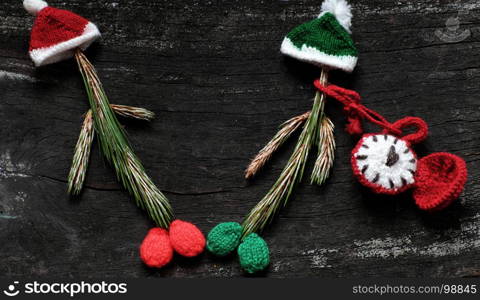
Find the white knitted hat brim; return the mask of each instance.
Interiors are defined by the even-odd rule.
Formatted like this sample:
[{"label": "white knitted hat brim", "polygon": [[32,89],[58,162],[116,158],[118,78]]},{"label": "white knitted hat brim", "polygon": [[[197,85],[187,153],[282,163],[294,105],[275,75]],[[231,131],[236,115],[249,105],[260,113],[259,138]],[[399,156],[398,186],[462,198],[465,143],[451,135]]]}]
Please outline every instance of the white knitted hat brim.
[{"label": "white knitted hat brim", "polygon": [[357,63],[358,57],[349,55],[345,56],[340,56],[330,55],[320,51],[314,47],[310,47],[306,45],[302,45],[300,49],[295,46],[287,36],[283,41],[281,47],[281,52],[284,54],[306,62],[314,64],[318,66],[322,67],[326,66],[333,69],[339,69],[343,70],[348,73],[352,72],[355,67]]}]

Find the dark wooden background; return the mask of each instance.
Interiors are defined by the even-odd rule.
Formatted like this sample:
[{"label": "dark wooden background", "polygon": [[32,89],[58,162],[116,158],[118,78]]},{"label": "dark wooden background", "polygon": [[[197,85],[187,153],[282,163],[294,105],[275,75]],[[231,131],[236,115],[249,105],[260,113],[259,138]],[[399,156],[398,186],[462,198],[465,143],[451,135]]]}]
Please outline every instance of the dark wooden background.
[{"label": "dark wooden background", "polygon": [[[178,218],[194,222],[206,233],[220,221],[240,221],[272,185],[292,151],[295,138],[285,145],[260,175],[248,184],[243,178],[243,170],[251,158],[268,140],[284,120],[310,109],[314,92],[311,82],[319,73],[319,69],[281,56],[279,49],[283,37],[292,27],[315,17],[319,11],[321,1],[260,1],[254,0],[220,1],[148,1],[144,0],[52,1],[50,5],[72,10],[94,21],[103,33],[103,39],[92,46],[86,54],[97,68],[112,103],[140,106],[153,110],[158,116],[151,124],[125,122],[134,147],[153,179],[170,199]],[[421,156],[437,151],[448,151],[464,156],[469,166],[469,181],[459,201],[443,212],[430,214],[418,211],[408,193],[398,197],[379,197],[360,187],[352,176],[348,156],[356,141],[343,131],[344,117],[338,104],[330,103],[326,109],[336,125],[337,157],[331,177],[323,187],[301,184],[289,204],[264,234],[271,250],[271,266],[261,277],[327,277],[416,276],[455,277],[480,275],[479,133],[480,115],[480,3],[476,0],[448,1],[399,1],[363,0],[354,2],[353,35],[360,52],[359,64],[353,74],[333,73],[330,82],[360,91],[369,107],[379,111],[392,121],[408,115],[420,116],[430,124],[430,138],[416,149]],[[38,69],[34,68],[27,55],[29,34],[33,19],[24,10],[20,0],[5,0],[0,7],[0,272],[3,276],[124,277],[228,277],[244,276],[235,257],[218,259],[207,253],[194,260],[176,258],[171,265],[159,271],[146,268],[140,262],[137,249],[148,229],[153,225],[116,182],[114,174],[99,155],[98,146],[94,146],[85,191],[79,199],[70,199],[66,194],[66,180],[83,114],[89,106],[79,73],[73,60]],[[445,27],[448,19],[460,21],[459,27]],[[305,177],[309,177],[312,160]]]}]

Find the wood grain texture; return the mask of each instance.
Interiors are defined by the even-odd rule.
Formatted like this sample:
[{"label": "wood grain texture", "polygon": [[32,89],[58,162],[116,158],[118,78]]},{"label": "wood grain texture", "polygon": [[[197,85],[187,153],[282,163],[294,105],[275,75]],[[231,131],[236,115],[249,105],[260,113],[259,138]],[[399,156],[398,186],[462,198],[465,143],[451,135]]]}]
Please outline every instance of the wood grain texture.
[{"label": "wood grain texture", "polygon": [[[233,0],[225,1],[115,0],[62,2],[51,0],[51,5],[72,10],[96,22],[104,37],[86,53],[97,68],[112,103],[145,107],[154,111],[158,117],[150,124],[125,122],[134,148],[154,180],[170,199],[178,217],[196,223],[205,232],[221,221],[240,221],[271,186],[289,157],[294,145],[293,139],[285,145],[258,177],[248,183],[243,180],[243,170],[253,156],[275,132],[280,123],[311,108],[314,91],[312,81],[320,73],[317,68],[283,57],[279,52],[280,42],[289,29],[316,16],[319,11],[320,1],[273,1]],[[279,277],[433,276],[438,277],[477,276],[480,272],[480,139],[479,81],[480,77],[480,5],[477,0],[447,1],[396,1],[362,0],[354,3],[354,38],[361,54],[358,67],[353,74],[333,73],[331,82],[359,91],[365,104],[393,121],[407,115],[421,116],[430,124],[430,136],[417,150],[420,156],[437,151],[448,151],[464,156],[469,166],[469,180],[460,200],[442,213],[428,214],[416,209],[409,193],[396,197],[379,197],[360,187],[353,177],[349,165],[349,154],[356,141],[342,130],[345,119],[338,104],[330,103],[326,109],[337,127],[335,134],[338,147],[332,176],[322,188],[301,183],[289,204],[264,234],[271,249],[272,266],[260,276]],[[88,105],[80,76],[73,60],[35,70],[27,56],[29,33],[33,19],[23,9],[20,0],[5,0],[0,7],[0,270],[2,276],[125,277],[218,277],[243,276],[236,257],[218,259],[206,253],[195,260],[177,258],[169,267],[159,271],[148,269],[139,261],[137,247],[152,224],[117,183],[113,172],[100,157],[98,147],[94,146],[85,191],[78,200],[66,196],[66,180],[81,122]],[[446,20],[456,17],[460,22],[459,29],[447,33]]]}]

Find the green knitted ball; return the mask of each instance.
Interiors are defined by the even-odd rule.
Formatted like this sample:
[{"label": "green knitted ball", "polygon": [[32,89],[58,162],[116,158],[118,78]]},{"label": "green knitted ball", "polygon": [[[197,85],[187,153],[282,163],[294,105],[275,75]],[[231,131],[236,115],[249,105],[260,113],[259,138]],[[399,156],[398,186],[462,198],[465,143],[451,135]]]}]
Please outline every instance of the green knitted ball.
[{"label": "green knitted ball", "polygon": [[228,254],[233,251],[237,247],[240,242],[242,231],[242,227],[239,223],[233,222],[225,222],[217,225],[210,231],[207,237],[207,249],[215,255],[220,256],[224,256]]},{"label": "green knitted ball", "polygon": [[255,233],[251,233],[245,238],[238,248],[238,252],[240,263],[242,267],[246,272],[250,273],[254,273],[260,271],[264,269],[268,266],[270,261],[269,254],[269,249],[267,243],[259,236]]}]

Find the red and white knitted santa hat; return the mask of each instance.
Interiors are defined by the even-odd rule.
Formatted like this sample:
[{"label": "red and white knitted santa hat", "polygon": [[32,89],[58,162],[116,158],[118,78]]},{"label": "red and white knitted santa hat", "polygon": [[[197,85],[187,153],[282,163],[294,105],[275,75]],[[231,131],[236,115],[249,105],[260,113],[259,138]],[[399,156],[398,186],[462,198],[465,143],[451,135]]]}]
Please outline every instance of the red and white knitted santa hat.
[{"label": "red and white knitted santa hat", "polygon": [[69,11],[49,7],[47,3],[41,0],[24,0],[23,5],[28,12],[36,17],[31,33],[29,53],[36,67],[53,63],[70,58],[74,55],[74,50],[77,48],[84,50],[101,35],[97,27],[92,23],[80,16]]}]

